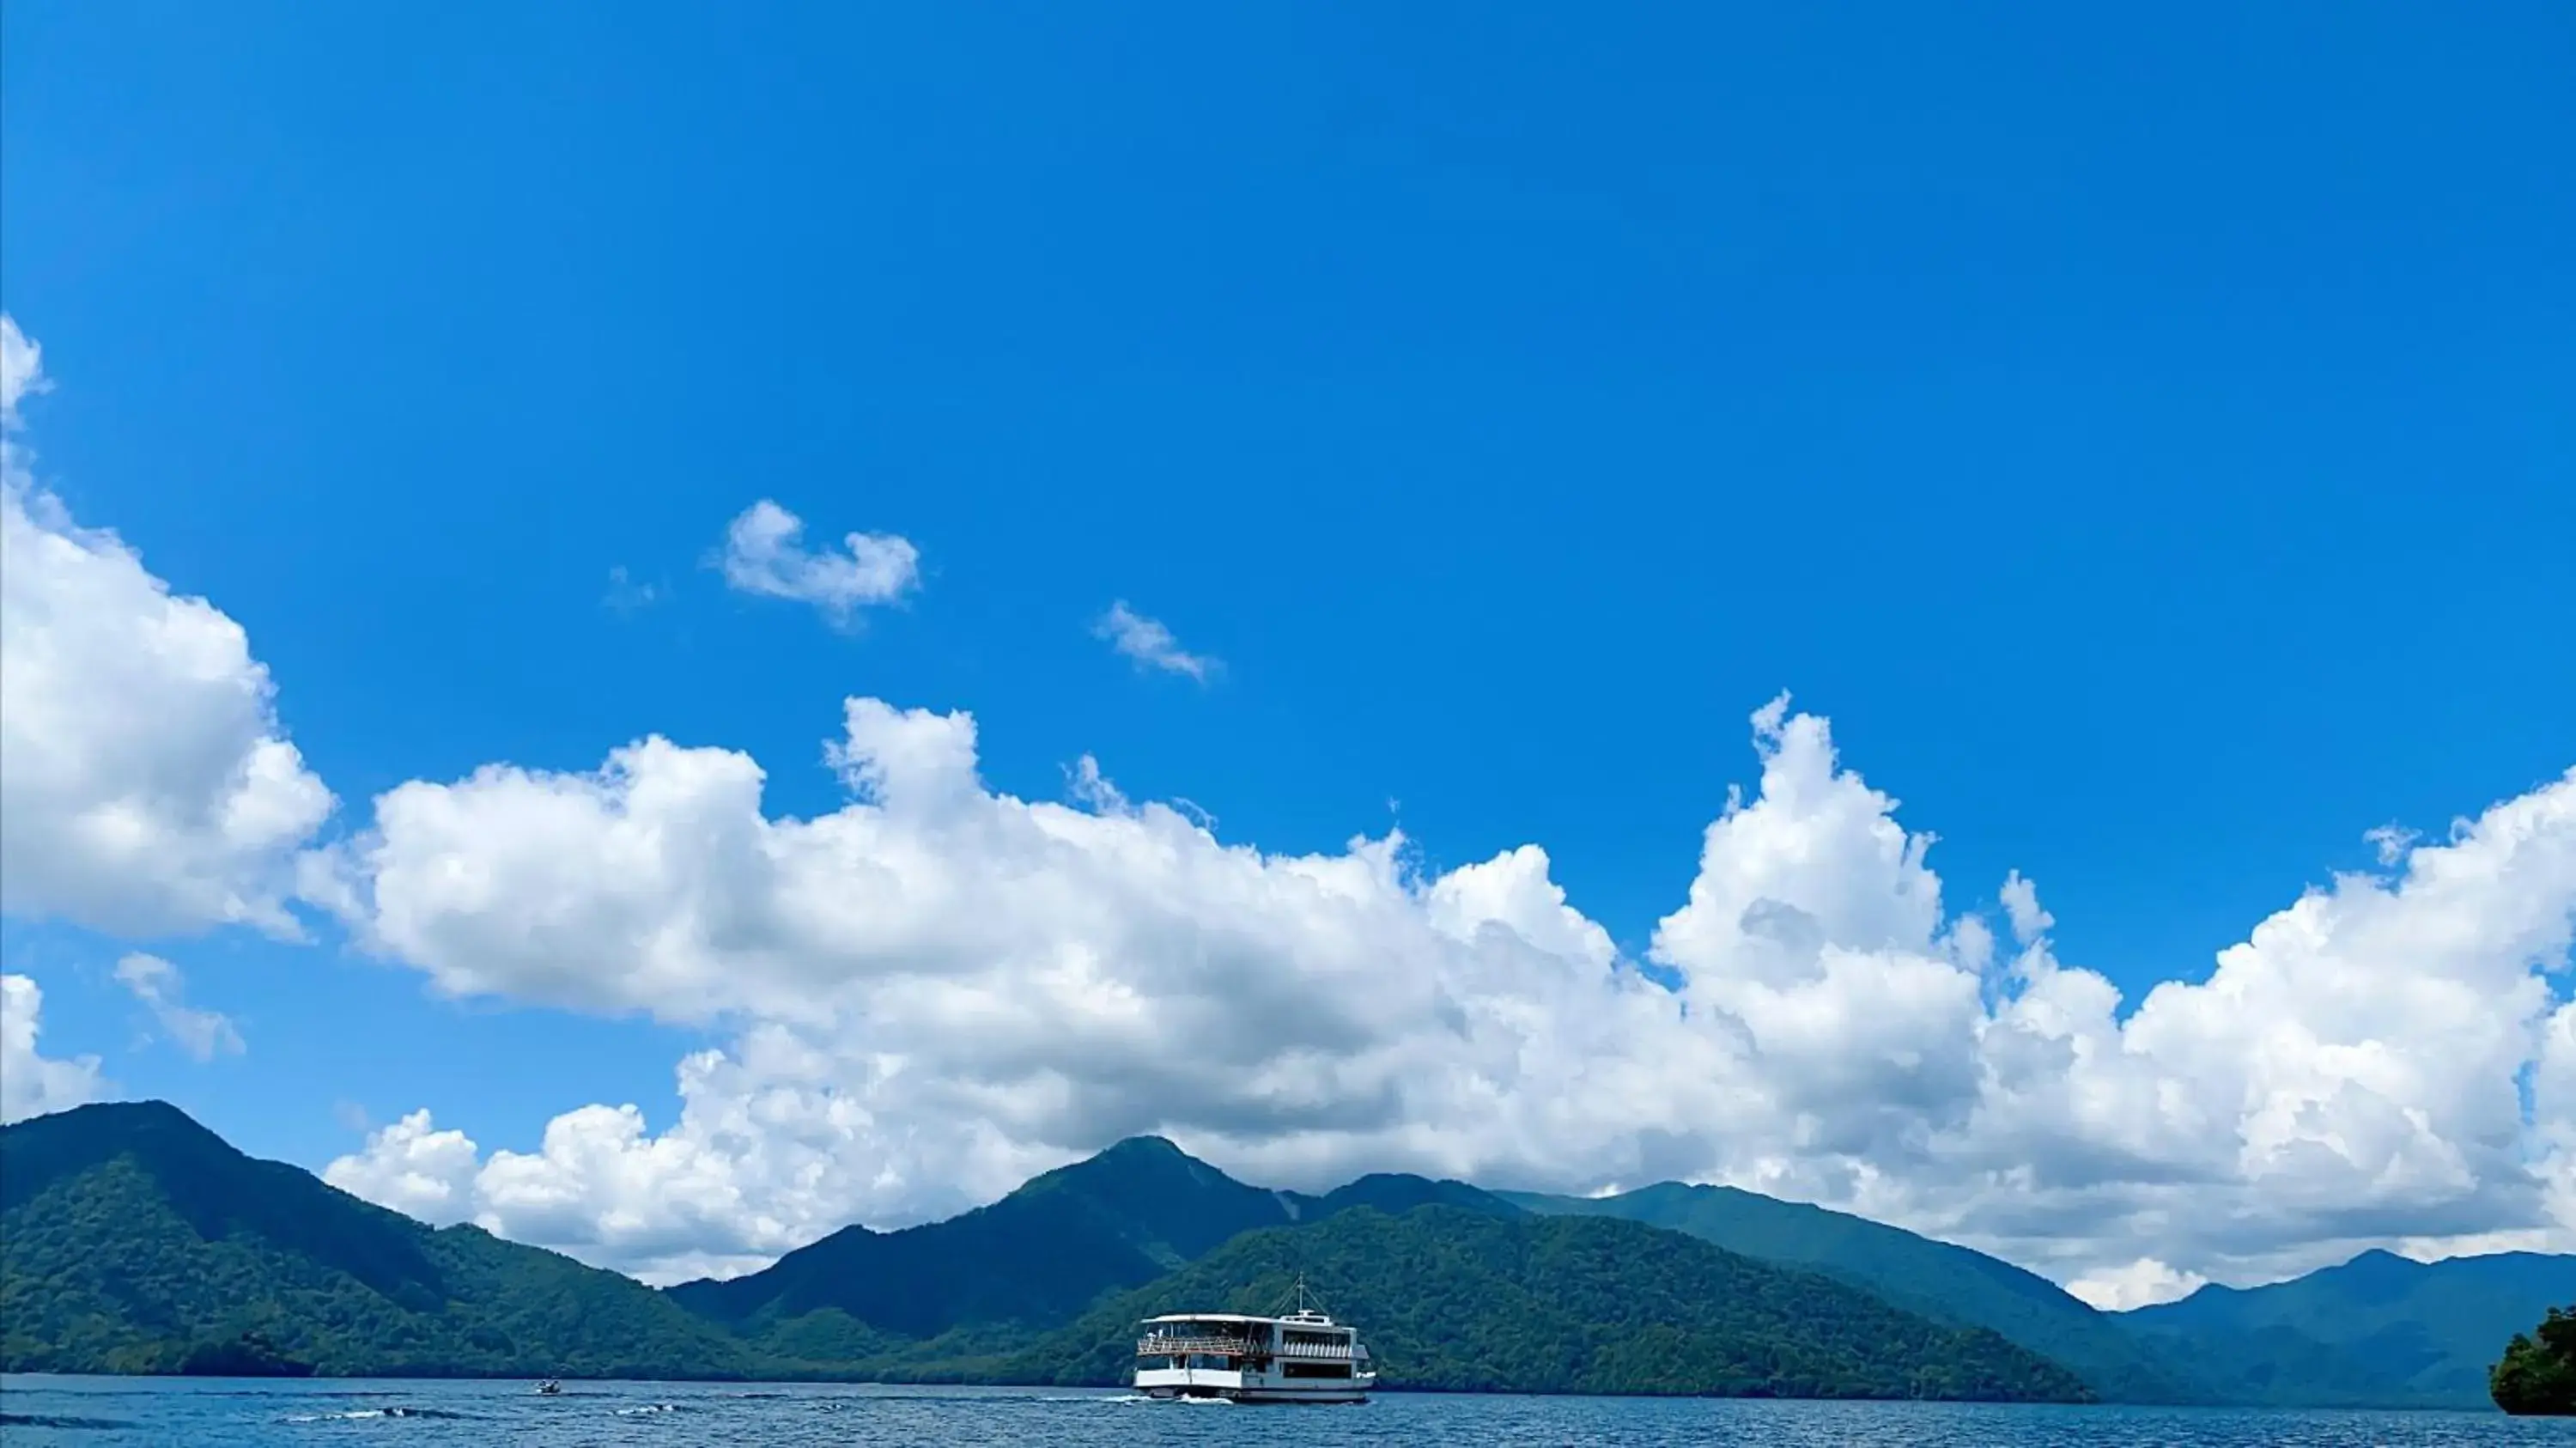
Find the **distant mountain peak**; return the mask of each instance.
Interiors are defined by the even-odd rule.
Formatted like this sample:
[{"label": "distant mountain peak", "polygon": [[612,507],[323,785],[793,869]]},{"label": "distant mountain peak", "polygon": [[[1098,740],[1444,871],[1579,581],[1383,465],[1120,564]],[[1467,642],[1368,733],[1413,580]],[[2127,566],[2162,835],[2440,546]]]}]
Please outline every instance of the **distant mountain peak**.
[{"label": "distant mountain peak", "polygon": [[84,1130],[131,1128],[149,1125],[184,1126],[204,1133],[207,1129],[175,1104],[158,1098],[136,1100],[92,1102],[13,1124],[19,1128],[32,1127],[44,1122],[62,1123],[66,1127],[75,1122]]},{"label": "distant mountain peak", "polygon": [[155,1171],[237,1170],[258,1166],[223,1138],[168,1101],[150,1100],[97,1102],[0,1126],[0,1141],[7,1142],[11,1169],[0,1183],[0,1207],[14,1207],[56,1180],[117,1157],[129,1157]]},{"label": "distant mountain peak", "polygon": [[1186,1181],[1248,1190],[1211,1164],[1193,1156],[1165,1137],[1147,1134],[1124,1138],[1092,1155],[1038,1175],[1010,1193],[1012,1198],[1070,1188],[1086,1190],[1119,1190],[1119,1183],[1176,1182]]}]

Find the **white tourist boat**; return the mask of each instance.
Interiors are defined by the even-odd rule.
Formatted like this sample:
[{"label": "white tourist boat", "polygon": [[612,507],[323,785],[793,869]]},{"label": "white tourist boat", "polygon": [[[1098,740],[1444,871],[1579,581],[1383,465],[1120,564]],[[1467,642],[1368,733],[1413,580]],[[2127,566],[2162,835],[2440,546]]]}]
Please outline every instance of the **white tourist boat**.
[{"label": "white tourist boat", "polygon": [[1299,1281],[1297,1310],[1275,1317],[1222,1314],[1175,1314],[1146,1319],[1137,1346],[1136,1390],[1156,1398],[1206,1398],[1248,1403],[1363,1403],[1377,1380],[1367,1348],[1358,1341],[1355,1329],[1306,1306],[1303,1281]]}]

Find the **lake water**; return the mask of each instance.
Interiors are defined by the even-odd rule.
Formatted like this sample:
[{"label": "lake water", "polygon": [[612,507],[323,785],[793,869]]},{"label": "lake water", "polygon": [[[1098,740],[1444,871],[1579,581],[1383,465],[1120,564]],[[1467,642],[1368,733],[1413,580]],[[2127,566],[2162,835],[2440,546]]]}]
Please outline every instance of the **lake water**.
[{"label": "lake water", "polygon": [[1268,1409],[1150,1402],[1114,1392],[575,1382],[556,1397],[539,1397],[524,1383],[331,1380],[284,1382],[35,1377],[0,1378],[0,1446],[293,1448],[297,1445],[656,1445],[660,1448],[779,1445],[1124,1448],[1128,1445],[1272,1445],[1319,1448],[1452,1443],[1505,1448],[1660,1448],[1664,1445],[1776,1445],[1780,1448],[2436,1448],[2473,1444],[2576,1444],[2576,1421],[2515,1420],[2492,1414],[2289,1412],[1384,1394],[1365,1406]]}]

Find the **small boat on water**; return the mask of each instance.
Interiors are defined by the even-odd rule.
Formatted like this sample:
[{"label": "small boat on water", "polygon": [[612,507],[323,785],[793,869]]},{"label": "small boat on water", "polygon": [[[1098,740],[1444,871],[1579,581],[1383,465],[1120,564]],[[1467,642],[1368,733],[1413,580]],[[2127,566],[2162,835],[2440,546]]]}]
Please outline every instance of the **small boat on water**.
[{"label": "small boat on water", "polygon": [[562,1387],[557,1379],[547,1379],[536,1383],[535,1392],[540,1395],[559,1395]]},{"label": "small boat on water", "polygon": [[1277,1316],[1196,1313],[1166,1315],[1145,1320],[1138,1344],[1134,1389],[1152,1397],[1218,1399],[1244,1403],[1356,1403],[1365,1401],[1377,1378],[1366,1346],[1358,1341],[1355,1329],[1307,1306],[1303,1279],[1296,1286],[1296,1310]]}]

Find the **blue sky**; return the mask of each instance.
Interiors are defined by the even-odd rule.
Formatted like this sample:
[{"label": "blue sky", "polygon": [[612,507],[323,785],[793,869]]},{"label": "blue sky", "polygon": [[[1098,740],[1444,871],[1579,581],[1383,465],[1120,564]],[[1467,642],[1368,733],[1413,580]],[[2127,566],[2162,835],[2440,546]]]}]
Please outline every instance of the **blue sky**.
[{"label": "blue sky", "polygon": [[[506,763],[577,772],[648,732],[759,759],[771,815],[824,815],[845,796],[822,754],[847,694],[974,716],[987,785],[1052,800],[1087,753],[1133,798],[1194,801],[1228,842],[1325,854],[1398,824],[1433,874],[1535,841],[1570,900],[1635,960],[1691,891],[1705,827],[1761,771],[1744,720],[1785,688],[1921,832],[1950,906],[2006,925],[1994,889],[2015,869],[2046,891],[2057,958],[2101,972],[2135,1004],[2341,871],[2372,865],[2371,827],[2447,828],[2576,764],[2576,408],[2576,198],[2564,182],[2576,25],[2561,6],[2225,8],[1583,12],[1547,7],[1018,8],[384,7],[32,3],[0,21],[0,293],[54,385],[21,408],[39,479],[85,526],[114,528],[152,573],[236,619],[275,681],[277,721],[341,802],[323,840],[363,829],[376,793]],[[46,1051],[95,1053],[121,1089],[173,1098],[249,1149],[319,1166],[416,1106],[489,1149],[531,1150],[550,1115],[591,1100],[673,1113],[672,1062],[734,1027],[436,992],[318,909],[303,944],[240,928],[125,935],[20,914],[0,937],[7,967],[42,982]],[[897,535],[919,549],[919,587],[849,626],[732,588],[711,561],[731,520],[764,497],[802,517],[812,542]],[[170,959],[248,1047],[204,1065],[144,1034],[113,962],[136,946]],[[1131,665],[1093,627],[1121,599],[1221,665],[1206,681]],[[652,597],[611,607],[612,569]]]}]

